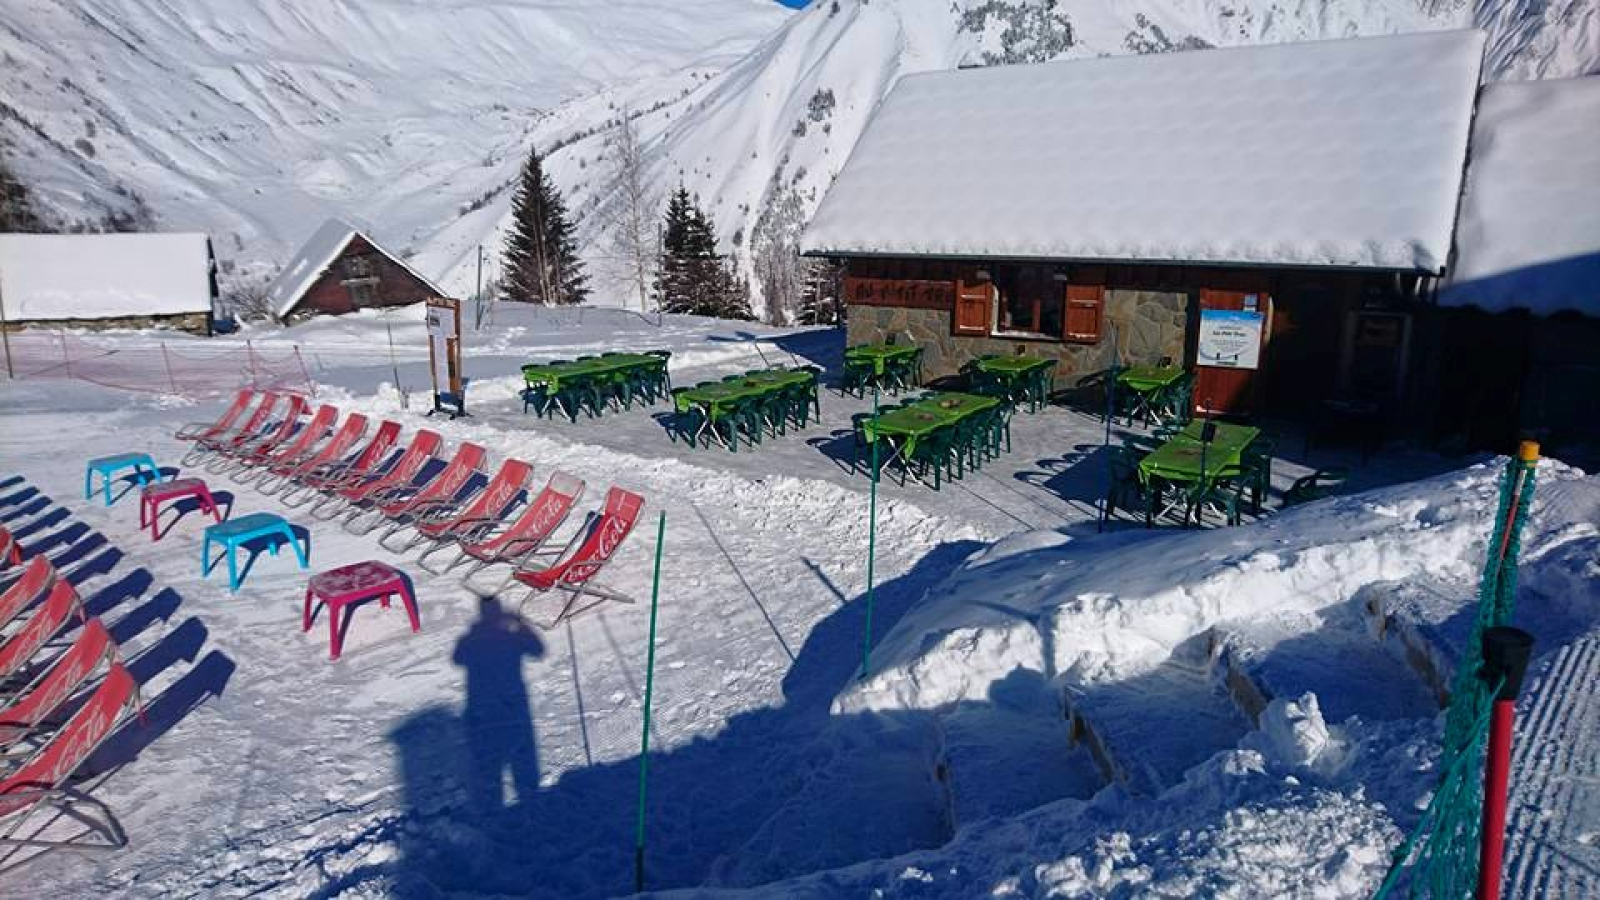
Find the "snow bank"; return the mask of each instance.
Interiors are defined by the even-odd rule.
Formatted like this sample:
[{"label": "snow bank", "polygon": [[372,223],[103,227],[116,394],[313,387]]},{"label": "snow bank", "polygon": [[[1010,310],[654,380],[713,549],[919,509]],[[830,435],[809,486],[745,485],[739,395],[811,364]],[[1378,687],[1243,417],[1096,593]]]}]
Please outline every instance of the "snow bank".
[{"label": "snow bank", "polygon": [[1474,125],[1472,151],[1457,237],[1457,260],[1439,303],[1446,306],[1477,306],[1493,313],[1519,307],[1544,316],[1567,310],[1600,316],[1600,167],[1600,74],[1584,78],[1489,85],[1484,89]]},{"label": "snow bank", "polygon": [[206,234],[125,233],[121,234],[0,234],[0,291],[8,318],[15,320],[93,319],[211,312],[211,249]]},{"label": "snow bank", "polygon": [[1140,260],[1350,266],[1438,271],[1448,255],[1484,41],[1481,32],[1459,31],[926,74],[903,79],[881,106],[804,234],[805,250],[833,254],[918,254],[967,257]]}]

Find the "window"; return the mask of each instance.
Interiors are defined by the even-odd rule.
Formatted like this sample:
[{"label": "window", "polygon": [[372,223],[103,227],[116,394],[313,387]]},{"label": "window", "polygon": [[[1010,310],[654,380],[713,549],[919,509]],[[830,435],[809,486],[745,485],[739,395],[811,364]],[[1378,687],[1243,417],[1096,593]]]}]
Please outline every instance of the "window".
[{"label": "window", "polygon": [[370,254],[346,256],[342,261],[345,278],[350,279],[366,278],[374,275],[374,267],[372,258]]},{"label": "window", "polygon": [[1000,267],[995,273],[997,292],[994,321],[995,334],[1043,339],[1060,339],[1063,335],[1064,318],[1062,284],[1055,280],[1051,271],[1042,267]]}]

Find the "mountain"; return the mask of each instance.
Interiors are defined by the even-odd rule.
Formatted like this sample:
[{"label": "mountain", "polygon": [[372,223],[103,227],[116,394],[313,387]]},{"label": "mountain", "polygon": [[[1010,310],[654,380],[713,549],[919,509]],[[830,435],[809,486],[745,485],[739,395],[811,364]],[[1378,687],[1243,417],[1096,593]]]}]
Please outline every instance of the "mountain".
[{"label": "mountain", "polygon": [[[1326,0],[1093,0],[1071,3],[1042,0],[823,0],[806,8],[745,57],[672,106],[638,120],[653,188],[661,196],[680,180],[699,194],[717,224],[723,251],[738,253],[746,273],[769,246],[789,246],[842,164],[879,100],[902,75],[927,70],[1341,37],[1475,26],[1490,30],[1491,48],[1487,70],[1492,78],[1556,77],[1600,69],[1600,14],[1591,0],[1478,0]],[[590,163],[606,153],[601,139],[567,146],[551,164],[564,186],[572,185],[593,215],[585,219],[589,248],[604,248],[610,185],[586,180],[566,165],[569,153]],[[593,261],[603,270],[606,255],[597,252]]]},{"label": "mountain", "polygon": [[275,0],[271,3],[216,3],[209,0],[6,0],[0,20],[0,148],[47,209],[66,224],[87,225],[110,218],[148,227],[207,230],[225,263],[280,262],[330,214],[352,217],[403,252],[415,251],[477,199],[500,189],[521,162],[533,131],[563,103],[618,84],[673,94],[740,57],[791,14],[768,0],[611,0],[599,4],[558,0]]},{"label": "mountain", "polygon": [[627,115],[640,139],[646,192],[660,203],[679,181],[698,194],[718,226],[719,241],[760,288],[757,262],[784,257],[880,100],[902,75],[925,70],[1475,26],[1490,32],[1489,78],[1563,77],[1600,70],[1600,3],[1578,0],[822,0],[793,13],[767,0],[441,0],[426,4],[397,0],[288,0],[263,7],[192,0],[8,0],[0,36],[7,94],[0,98],[0,141],[15,167],[59,217],[82,220],[119,216],[163,228],[209,230],[225,263],[256,272],[281,262],[326,215],[338,214],[364,225],[455,294],[474,291],[481,245],[488,279],[496,273],[515,173],[530,143],[546,153],[545,168],[566,195],[599,303],[637,304],[611,236],[619,211],[617,124]]}]

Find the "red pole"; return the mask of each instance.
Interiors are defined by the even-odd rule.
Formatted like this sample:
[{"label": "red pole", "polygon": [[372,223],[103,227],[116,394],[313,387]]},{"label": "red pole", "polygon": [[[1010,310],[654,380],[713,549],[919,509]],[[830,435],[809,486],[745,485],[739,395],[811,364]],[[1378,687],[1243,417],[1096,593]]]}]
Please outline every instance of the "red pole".
[{"label": "red pole", "polygon": [[1488,738],[1480,853],[1479,880],[1476,897],[1480,900],[1499,900],[1505,840],[1504,832],[1509,779],[1510,755],[1515,706],[1515,700],[1497,700],[1493,703]]},{"label": "red pole", "polygon": [[1526,632],[1511,627],[1494,627],[1486,630],[1482,637],[1483,674],[1491,683],[1500,685],[1492,706],[1487,747],[1477,892],[1477,900],[1499,900],[1505,847],[1505,826],[1511,752],[1516,698],[1531,654],[1534,638]]}]

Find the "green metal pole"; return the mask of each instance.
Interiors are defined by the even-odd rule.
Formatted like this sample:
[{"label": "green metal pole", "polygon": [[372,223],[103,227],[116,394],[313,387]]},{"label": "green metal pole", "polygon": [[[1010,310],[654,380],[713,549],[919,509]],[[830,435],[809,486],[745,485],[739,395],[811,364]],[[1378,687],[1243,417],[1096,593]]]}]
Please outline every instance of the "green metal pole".
[{"label": "green metal pole", "polygon": [[879,389],[875,384],[873,410],[873,431],[871,443],[871,478],[869,508],[869,539],[867,567],[866,619],[863,640],[863,661],[859,677],[864,680],[869,674],[872,643],[872,623],[874,604],[875,532],[877,495],[879,479],[879,444],[877,428],[880,398]]},{"label": "green metal pole", "polygon": [[659,519],[650,612],[645,691],[641,745],[635,852],[635,892],[644,891],[644,861],[646,810],[646,796],[653,682],[653,673],[662,552],[666,520],[666,514],[662,512]]}]

